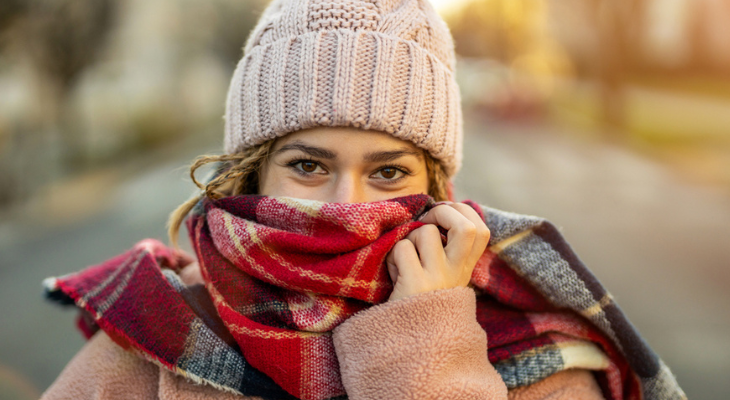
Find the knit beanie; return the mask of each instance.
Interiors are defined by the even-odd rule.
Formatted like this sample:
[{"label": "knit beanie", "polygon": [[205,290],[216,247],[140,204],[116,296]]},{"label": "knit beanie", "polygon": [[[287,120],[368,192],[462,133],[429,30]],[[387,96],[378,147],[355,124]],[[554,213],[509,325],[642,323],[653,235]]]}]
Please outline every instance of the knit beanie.
[{"label": "knit beanie", "polygon": [[455,61],[453,41],[446,25],[427,0],[274,0],[269,4],[249,37],[232,79],[227,97],[225,127],[225,153],[235,153],[298,130],[319,126],[344,126],[386,132],[397,138],[410,141],[440,160],[449,176],[457,174],[462,158],[462,127],[459,91],[454,76]]}]

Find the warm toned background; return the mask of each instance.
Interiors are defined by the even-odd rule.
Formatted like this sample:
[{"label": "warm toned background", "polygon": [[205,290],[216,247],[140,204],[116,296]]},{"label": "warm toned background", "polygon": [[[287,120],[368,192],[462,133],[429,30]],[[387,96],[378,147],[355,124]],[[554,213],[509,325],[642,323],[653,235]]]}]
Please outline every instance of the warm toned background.
[{"label": "warm toned background", "polygon": [[[458,194],[498,208],[548,217],[558,224],[583,259],[603,281],[653,347],[671,367],[691,399],[726,399],[730,391],[730,222],[730,39],[730,0],[453,0],[434,2],[450,24],[460,57],[458,74],[466,113],[465,165],[457,180]],[[264,5],[264,0],[0,0],[0,327],[0,399],[33,399],[50,384],[84,341],[74,329],[74,313],[42,301],[40,281],[47,276],[67,273],[116,255],[144,236],[164,238],[166,214],[193,192],[184,167],[196,155],[220,150],[225,90],[247,34]]]}]

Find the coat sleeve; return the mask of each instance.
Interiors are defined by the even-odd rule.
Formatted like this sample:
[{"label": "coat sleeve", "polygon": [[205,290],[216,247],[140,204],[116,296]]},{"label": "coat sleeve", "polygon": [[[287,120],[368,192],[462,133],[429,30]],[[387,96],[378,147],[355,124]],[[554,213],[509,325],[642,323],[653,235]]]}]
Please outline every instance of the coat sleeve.
[{"label": "coat sleeve", "polygon": [[150,399],[163,400],[263,400],[257,397],[248,397],[220,391],[208,385],[196,384],[182,376],[177,375],[122,349],[103,332],[98,332],[71,361],[57,379],[44,393],[40,400],[72,399],[77,400],[126,400],[130,399],[141,400]]},{"label": "coat sleeve", "polygon": [[509,391],[508,400],[569,400],[573,399],[590,400],[604,400],[601,390],[590,371],[581,369],[567,370],[555,374],[541,381],[525,387],[514,389]]},{"label": "coat sleeve", "polygon": [[487,358],[487,336],[476,320],[476,300],[474,290],[467,288],[455,288],[426,293],[372,307],[357,314],[336,328],[333,337],[344,386],[350,399],[420,399],[541,400],[604,400],[601,391],[591,373],[584,370],[564,371],[535,384],[508,392],[505,384]]},{"label": "coat sleeve", "polygon": [[[503,400],[565,400],[572,399],[603,400],[601,392],[591,374],[586,371],[564,371],[528,387],[507,392],[505,385],[486,357],[486,335],[476,322],[474,293],[471,289],[458,288],[428,293],[373,307],[352,317],[334,331],[334,340],[344,383],[350,399],[429,399],[433,398]],[[119,347],[104,332],[98,332],[72,360],[42,396],[41,400],[72,399],[78,400],[91,399],[106,400],[129,399],[182,399],[186,400],[219,399],[256,399],[219,391],[209,386],[195,384],[182,377],[171,373]]]},{"label": "coat sleeve", "polygon": [[117,345],[103,332],[98,332],[68,364],[57,379],[44,393],[40,400],[75,399],[121,400],[126,399],[157,399],[159,376],[159,367],[142,359],[135,355],[127,352]]},{"label": "coat sleeve", "polygon": [[507,388],[499,375],[487,359],[487,336],[476,320],[476,302],[474,290],[467,288],[455,288],[426,293],[375,306],[356,314],[335,329],[333,337],[344,385],[349,398],[353,400],[366,399],[462,399],[507,400]]}]

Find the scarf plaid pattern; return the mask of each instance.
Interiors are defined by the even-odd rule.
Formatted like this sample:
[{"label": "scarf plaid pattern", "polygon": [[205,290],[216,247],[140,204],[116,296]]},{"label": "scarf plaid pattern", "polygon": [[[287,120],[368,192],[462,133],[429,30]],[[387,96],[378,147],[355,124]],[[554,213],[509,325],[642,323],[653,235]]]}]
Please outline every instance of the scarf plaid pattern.
[{"label": "scarf plaid pattern", "polygon": [[[67,303],[75,303],[86,312],[78,325],[89,337],[99,327],[122,346],[178,374],[231,392],[271,399],[291,398],[312,399],[345,398],[330,331],[356,312],[386,300],[392,288],[383,260],[394,244],[422,224],[414,219],[433,205],[429,196],[416,195],[374,203],[341,204],[259,196],[238,196],[200,203],[187,223],[206,285],[184,286],[176,272],[192,259],[153,240],[142,241],[127,253],[76,274],[46,280],[48,296]],[[599,370],[597,377],[607,399],[686,399],[669,370],[649,348],[593,275],[584,267],[555,228],[542,219],[503,212],[468,203],[484,214],[492,235],[489,246],[475,268],[471,283],[477,293],[477,320],[489,335],[489,358],[509,388],[528,385],[569,367]]]}]

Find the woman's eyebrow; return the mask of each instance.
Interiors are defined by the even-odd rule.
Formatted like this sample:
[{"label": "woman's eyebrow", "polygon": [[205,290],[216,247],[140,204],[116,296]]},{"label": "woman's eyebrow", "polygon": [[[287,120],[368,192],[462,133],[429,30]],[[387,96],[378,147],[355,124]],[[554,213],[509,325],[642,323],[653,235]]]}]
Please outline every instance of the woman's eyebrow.
[{"label": "woman's eyebrow", "polygon": [[365,161],[370,162],[386,162],[394,160],[401,157],[409,155],[414,156],[420,159],[424,158],[423,157],[423,152],[406,149],[399,149],[401,150],[386,151],[382,151],[367,153],[364,157]]},{"label": "woman's eyebrow", "polygon": [[311,156],[324,159],[336,159],[337,155],[333,152],[329,150],[323,148],[307,145],[299,141],[294,141],[283,146],[279,149],[275,151],[275,155],[276,154],[291,150],[298,150],[303,152]]}]

